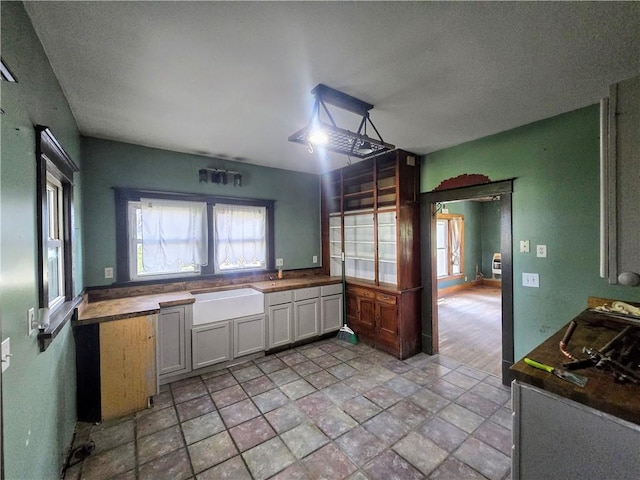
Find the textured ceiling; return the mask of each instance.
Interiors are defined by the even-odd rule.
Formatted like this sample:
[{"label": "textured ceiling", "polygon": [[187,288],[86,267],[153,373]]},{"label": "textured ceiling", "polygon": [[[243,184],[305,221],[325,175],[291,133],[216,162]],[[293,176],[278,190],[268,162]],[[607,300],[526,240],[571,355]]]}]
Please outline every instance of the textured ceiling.
[{"label": "textured ceiling", "polygon": [[[375,105],[370,115],[385,141],[421,155],[592,104],[607,94],[609,84],[639,74],[640,64],[640,2],[469,2],[143,2],[26,2],[26,8],[70,104],[82,134],[165,149],[244,161],[248,163],[316,173],[346,165],[346,156],[310,154],[304,146],[288,142],[287,137],[308,123],[313,101],[310,90],[320,82]],[[356,131],[358,125],[344,125],[339,126]]]}]

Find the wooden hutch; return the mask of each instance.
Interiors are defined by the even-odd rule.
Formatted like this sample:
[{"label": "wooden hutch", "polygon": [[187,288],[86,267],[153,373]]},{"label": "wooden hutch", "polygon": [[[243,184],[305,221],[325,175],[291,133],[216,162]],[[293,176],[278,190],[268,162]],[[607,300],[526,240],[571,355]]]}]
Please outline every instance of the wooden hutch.
[{"label": "wooden hutch", "polygon": [[402,150],[394,150],[325,174],[322,181],[322,262],[324,273],[336,276],[342,275],[342,255],[343,251],[346,279],[347,324],[356,332],[360,340],[403,359],[420,352],[421,324],[421,289],[419,181],[419,160],[417,156]]}]

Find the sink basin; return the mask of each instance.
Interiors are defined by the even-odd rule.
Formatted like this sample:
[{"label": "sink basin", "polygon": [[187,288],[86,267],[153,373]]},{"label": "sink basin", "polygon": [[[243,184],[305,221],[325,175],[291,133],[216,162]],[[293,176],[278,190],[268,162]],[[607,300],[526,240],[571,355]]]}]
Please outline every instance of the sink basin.
[{"label": "sink basin", "polygon": [[193,325],[199,325],[224,320],[262,314],[264,313],[264,304],[263,293],[250,288],[240,288],[236,289],[199,294],[195,294],[195,302],[193,305]]}]

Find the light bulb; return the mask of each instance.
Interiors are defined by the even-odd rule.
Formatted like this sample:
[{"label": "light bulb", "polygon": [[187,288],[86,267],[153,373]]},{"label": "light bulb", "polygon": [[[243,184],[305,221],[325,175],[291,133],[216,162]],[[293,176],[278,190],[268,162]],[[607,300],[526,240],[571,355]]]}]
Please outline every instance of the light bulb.
[{"label": "light bulb", "polygon": [[318,145],[326,145],[329,140],[327,133],[320,129],[312,131],[309,135],[308,139],[311,144]]}]

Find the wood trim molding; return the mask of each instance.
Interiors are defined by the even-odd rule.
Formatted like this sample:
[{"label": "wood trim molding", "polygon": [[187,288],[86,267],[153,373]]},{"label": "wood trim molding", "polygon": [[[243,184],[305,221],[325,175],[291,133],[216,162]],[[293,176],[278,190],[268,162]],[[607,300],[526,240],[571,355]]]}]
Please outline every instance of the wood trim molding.
[{"label": "wood trim molding", "polygon": [[433,191],[449,190],[448,189],[465,187],[489,183],[491,182],[490,178],[485,175],[481,174],[461,174],[456,177],[452,177],[448,179],[442,181]]}]

